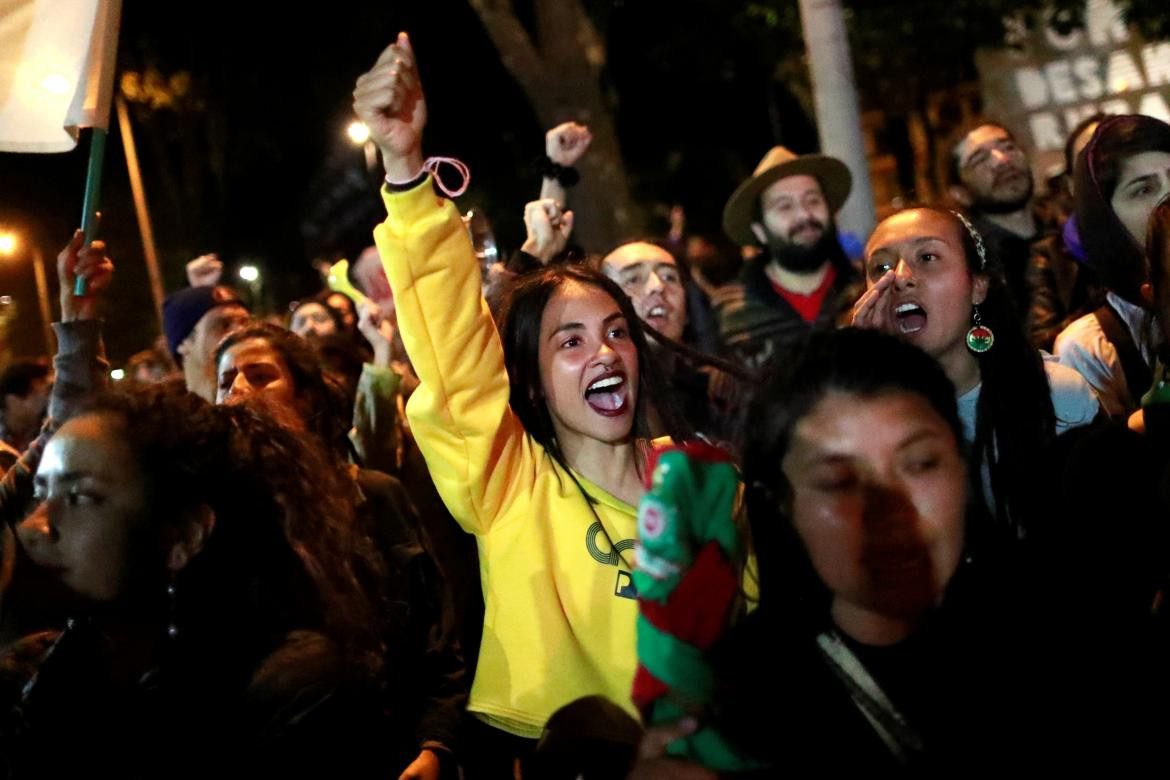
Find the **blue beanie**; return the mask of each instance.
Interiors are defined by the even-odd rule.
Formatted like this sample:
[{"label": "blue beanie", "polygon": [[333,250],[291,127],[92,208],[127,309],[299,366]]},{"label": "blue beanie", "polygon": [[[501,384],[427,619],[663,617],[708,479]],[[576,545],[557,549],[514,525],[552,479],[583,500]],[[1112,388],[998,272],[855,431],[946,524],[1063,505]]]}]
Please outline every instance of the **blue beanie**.
[{"label": "blue beanie", "polygon": [[213,308],[228,305],[238,305],[246,309],[248,308],[244,302],[235,291],[228,287],[205,285],[185,288],[168,296],[163,305],[163,324],[169,351],[181,367],[183,361],[177,351],[179,345],[194,329],[202,317]]}]

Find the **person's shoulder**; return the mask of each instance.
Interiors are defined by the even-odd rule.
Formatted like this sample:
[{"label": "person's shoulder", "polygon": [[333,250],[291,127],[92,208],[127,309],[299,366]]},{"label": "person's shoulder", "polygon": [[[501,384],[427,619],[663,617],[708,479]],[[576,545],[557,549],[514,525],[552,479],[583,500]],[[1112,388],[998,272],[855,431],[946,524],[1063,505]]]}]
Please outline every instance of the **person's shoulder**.
[{"label": "person's shoulder", "polygon": [[1091,312],[1080,317],[1069,324],[1055,339],[1054,352],[1062,363],[1067,363],[1069,357],[1079,355],[1096,355],[1103,356],[1108,350],[1108,340],[1095,313]]},{"label": "person's shoulder", "polygon": [[1053,404],[1060,427],[1080,425],[1092,421],[1098,414],[1100,407],[1099,401],[1092,387],[1079,371],[1069,366],[1062,364],[1050,356],[1045,356],[1044,365],[1048,380]]},{"label": "person's shoulder", "polygon": [[1043,354],[1043,363],[1050,385],[1054,388],[1061,388],[1062,390],[1077,391],[1084,390],[1091,393],[1091,387],[1082,375],[1075,369],[1060,362],[1054,355]]},{"label": "person's shoulder", "polygon": [[1091,312],[1072,321],[1057,337],[1056,343],[1083,342],[1089,337],[1097,337],[1102,335],[1103,331],[1100,322],[1095,313]]},{"label": "person's shoulder", "polygon": [[271,694],[278,692],[287,693],[318,685],[325,681],[332,682],[342,675],[345,667],[339,647],[334,640],[322,633],[311,630],[294,630],[287,635],[258,666],[249,687],[251,693],[256,694],[265,691]]}]

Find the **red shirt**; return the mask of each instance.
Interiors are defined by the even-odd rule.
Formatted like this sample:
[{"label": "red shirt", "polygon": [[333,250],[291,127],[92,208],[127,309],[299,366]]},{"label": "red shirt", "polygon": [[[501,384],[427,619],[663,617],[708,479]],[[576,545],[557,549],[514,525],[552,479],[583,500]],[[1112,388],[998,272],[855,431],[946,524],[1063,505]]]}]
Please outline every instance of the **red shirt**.
[{"label": "red shirt", "polygon": [[793,292],[770,280],[774,290],[788,302],[800,315],[807,322],[814,322],[821,309],[825,297],[835,281],[836,275],[836,269],[831,264],[818,288],[807,295]]}]

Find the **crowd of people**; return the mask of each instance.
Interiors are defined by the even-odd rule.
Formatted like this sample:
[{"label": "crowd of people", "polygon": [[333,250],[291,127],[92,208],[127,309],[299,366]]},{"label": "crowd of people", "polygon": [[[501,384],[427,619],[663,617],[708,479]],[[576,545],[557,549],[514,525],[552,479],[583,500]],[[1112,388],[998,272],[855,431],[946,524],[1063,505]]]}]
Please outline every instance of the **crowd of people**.
[{"label": "crowd of people", "polygon": [[[763,777],[810,767],[959,772],[1021,767],[1141,766],[1160,750],[1170,642],[1165,604],[1170,560],[1170,124],[1145,116],[1092,116],[1069,134],[1063,190],[1037,196],[1028,157],[1007,127],[983,121],[952,140],[948,200],[887,211],[860,248],[843,241],[834,222],[854,179],[841,160],[774,147],[725,203],[722,237],[688,236],[679,214],[667,236],[633,236],[611,248],[576,245],[573,212],[601,205],[570,201],[590,130],[571,122],[548,131],[543,187],[521,213],[528,238],[505,262],[480,251],[437,170],[451,160],[422,155],[427,100],[409,37],[401,33],[354,86],[354,107],[383,160],[385,221],[373,229],[378,279],[345,278],[265,321],[227,284],[215,255],[191,261],[188,285],[165,300],[163,337],[112,383],[101,339],[101,304],[115,268],[104,244],[75,234],[57,258],[61,310],[55,357],[11,362],[0,386],[0,777],[102,770],[124,776],[205,775],[228,765],[254,771],[400,778]],[[739,486],[728,510],[702,477],[675,491],[659,455],[673,447],[695,462],[732,462]],[[679,517],[735,536],[715,558]],[[634,689],[670,701],[668,721],[635,702]],[[664,564],[640,545],[665,533],[676,556]],[[639,576],[677,583],[666,597],[638,588]]]}]

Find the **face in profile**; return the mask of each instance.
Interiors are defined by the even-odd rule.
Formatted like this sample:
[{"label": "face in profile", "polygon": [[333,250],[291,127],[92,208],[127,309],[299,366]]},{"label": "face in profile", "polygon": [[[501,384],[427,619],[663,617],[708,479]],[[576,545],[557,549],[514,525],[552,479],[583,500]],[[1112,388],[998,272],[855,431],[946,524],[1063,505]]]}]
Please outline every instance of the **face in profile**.
[{"label": "face in profile", "polygon": [[621,442],[630,435],[634,419],[639,381],[638,353],[630,335],[628,323],[616,301],[599,287],[569,280],[561,286],[546,304],[541,318],[539,356],[542,392],[563,448],[567,436],[585,437],[609,443]]},{"label": "face in profile", "polygon": [[781,465],[791,488],[791,519],[819,578],[832,594],[833,615],[871,613],[894,619],[917,619],[937,605],[960,560],[963,539],[967,471],[953,431],[922,396],[902,391],[866,397],[834,391],[825,395],[795,426],[790,447]]},{"label": "face in profile", "polygon": [[[148,562],[141,559],[153,551],[141,542],[149,520],[147,482],[122,434],[122,427],[115,415],[90,415],[74,418],[65,424],[46,445],[35,479],[37,506],[17,528],[18,538],[32,561],[53,575],[76,597],[89,602],[108,603],[124,597],[133,580],[133,572]],[[164,556],[160,546],[155,547],[156,565],[161,571]]]},{"label": "face in profile", "polygon": [[686,297],[681,275],[676,260],[667,250],[645,242],[631,242],[621,246],[606,256],[603,262],[603,270],[630,298],[639,317],[656,330],[673,340],[680,340],[686,325]]}]

